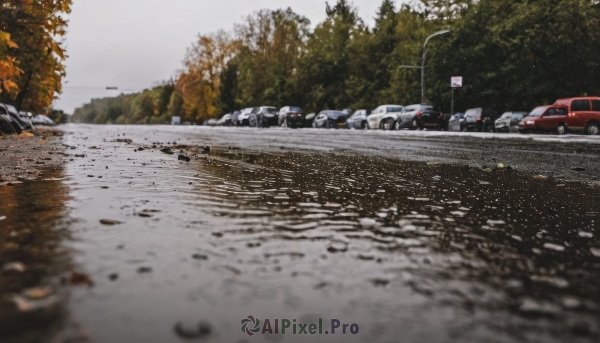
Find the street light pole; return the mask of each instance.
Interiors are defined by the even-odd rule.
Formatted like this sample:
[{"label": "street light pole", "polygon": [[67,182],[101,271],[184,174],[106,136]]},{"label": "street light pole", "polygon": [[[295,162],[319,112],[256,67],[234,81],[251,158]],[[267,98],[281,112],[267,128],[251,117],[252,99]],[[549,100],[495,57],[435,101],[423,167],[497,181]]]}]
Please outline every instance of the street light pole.
[{"label": "street light pole", "polygon": [[422,66],[421,67],[421,103],[424,104],[425,102],[425,68],[426,50],[426,46],[428,42],[432,37],[448,33],[451,31],[449,30],[443,30],[435,33],[427,37],[423,46]]}]

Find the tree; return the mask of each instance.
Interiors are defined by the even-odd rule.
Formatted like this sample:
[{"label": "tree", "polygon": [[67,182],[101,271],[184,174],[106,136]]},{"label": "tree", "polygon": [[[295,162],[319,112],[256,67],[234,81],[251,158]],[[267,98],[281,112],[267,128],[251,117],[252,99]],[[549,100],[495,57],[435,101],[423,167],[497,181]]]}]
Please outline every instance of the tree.
[{"label": "tree", "polygon": [[183,108],[186,118],[193,121],[199,121],[217,116],[217,108],[219,96],[220,84],[220,76],[229,61],[233,58],[239,47],[239,42],[233,39],[224,31],[219,31],[209,35],[199,35],[197,40],[187,52],[184,62],[187,70],[181,74],[176,86],[184,101]]},{"label": "tree", "polygon": [[235,65],[237,76],[236,83],[237,89],[236,102],[243,106],[251,106],[268,102],[269,105],[282,106],[289,101],[294,101],[291,83],[295,73],[299,67],[298,61],[305,52],[310,21],[288,8],[284,10],[264,10],[256,12],[245,18],[243,23],[236,26],[236,37],[242,42]]},{"label": "tree", "polygon": [[500,110],[528,110],[538,105],[551,103],[561,97],[600,93],[600,68],[595,61],[600,52],[600,8],[591,1],[567,0],[535,0],[503,1],[482,0],[470,8],[469,14],[462,17],[453,24],[453,34],[433,47],[435,64],[430,64],[434,71],[434,97],[438,103],[447,103],[449,89],[448,80],[451,75],[464,75],[465,85],[456,103],[460,107],[488,106]]},{"label": "tree", "polygon": [[[11,90],[6,89],[0,95],[0,101],[14,103],[17,108],[37,112],[44,112],[54,100],[55,94],[61,92],[61,80],[66,75],[63,63],[66,58],[65,51],[59,39],[64,36],[67,22],[62,16],[70,12],[71,0],[14,0],[3,2],[0,14],[0,37],[0,41],[6,41],[6,33],[10,34],[10,38],[19,48],[14,50],[11,57],[7,57],[6,51],[0,46],[0,60],[4,76],[0,76],[3,80],[3,85],[10,85]],[[7,73],[6,70],[10,70],[9,64],[13,65],[12,72]],[[19,70],[15,70],[13,66],[18,66]]]},{"label": "tree", "polygon": [[18,87],[14,80],[19,76],[22,71],[16,65],[16,59],[10,55],[11,50],[18,48],[18,45],[11,40],[9,33],[0,31],[0,94],[4,93],[8,93],[8,96],[16,94]]},{"label": "tree", "polygon": [[327,19],[316,27],[307,44],[307,51],[301,58],[298,73],[298,86],[304,97],[304,106],[310,111],[318,111],[324,109],[331,109],[342,108],[350,104],[352,100],[347,90],[348,86],[348,81],[352,72],[350,68],[350,53],[348,49],[355,34],[364,30],[364,24],[358,16],[357,11],[345,0],[339,0],[334,6],[326,5]]}]

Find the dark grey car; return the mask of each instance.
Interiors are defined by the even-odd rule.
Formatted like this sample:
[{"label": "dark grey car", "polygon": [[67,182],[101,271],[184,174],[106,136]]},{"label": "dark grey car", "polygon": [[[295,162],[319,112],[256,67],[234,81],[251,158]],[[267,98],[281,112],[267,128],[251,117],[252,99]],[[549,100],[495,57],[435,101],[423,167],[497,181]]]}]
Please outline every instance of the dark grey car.
[{"label": "dark grey car", "polygon": [[495,131],[494,125],[494,121],[498,118],[497,112],[494,110],[486,108],[474,108],[472,109],[468,109],[465,113],[465,120],[463,126],[466,131],[473,131],[486,132]]},{"label": "dark grey car", "polygon": [[345,124],[347,116],[347,113],[341,111],[329,110],[321,111],[313,122],[313,128],[345,128]]},{"label": "dark grey car", "polygon": [[443,117],[440,111],[436,109],[433,105],[421,104],[413,104],[415,105],[410,105],[403,108],[402,112],[398,115],[394,124],[394,129],[399,129],[403,128],[416,129],[432,128],[438,130],[442,128],[443,122]]},{"label": "dark grey car", "polygon": [[14,106],[7,104],[5,104],[6,109],[7,109],[10,116],[17,121],[23,130],[29,130],[33,129],[33,126],[30,119],[28,118],[27,114],[20,114]]},{"label": "dark grey car", "polygon": [[[0,104],[0,116],[2,116],[6,121],[10,123],[13,129],[13,131],[19,134],[22,132],[23,128],[19,121],[12,116],[8,108],[5,104]],[[13,133],[7,128],[5,129],[10,132],[7,132],[7,134]]]},{"label": "dark grey car", "polygon": [[367,123],[367,119],[368,111],[363,109],[354,112],[346,121],[346,127],[350,129],[366,129]]},{"label": "dark grey car", "polygon": [[265,106],[256,108],[250,115],[249,118],[249,126],[254,127],[263,127],[278,126],[278,112],[275,107]]},{"label": "dark grey car", "polygon": [[300,127],[304,127],[305,123],[304,112],[301,107],[295,106],[286,106],[281,108],[278,114],[278,125],[280,126],[294,128]]}]

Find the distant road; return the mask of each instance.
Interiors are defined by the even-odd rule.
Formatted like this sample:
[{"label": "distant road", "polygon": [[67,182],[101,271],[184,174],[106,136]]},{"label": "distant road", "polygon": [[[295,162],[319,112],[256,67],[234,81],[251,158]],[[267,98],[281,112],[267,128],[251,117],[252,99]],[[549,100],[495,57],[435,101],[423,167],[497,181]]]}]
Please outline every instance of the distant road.
[{"label": "distant road", "polygon": [[[336,152],[361,155],[374,155],[413,161],[432,161],[444,163],[469,165],[473,167],[494,166],[500,162],[524,172],[552,177],[596,183],[600,183],[600,136],[569,135],[563,136],[551,135],[491,133],[476,133],[425,131],[398,131],[327,129],[303,129],[228,127],[182,126],[168,126],[122,126],[123,132],[135,127],[133,138],[139,133],[155,132],[161,141],[180,137],[182,144],[210,145],[216,147],[233,147],[261,151],[319,151]],[[573,171],[574,167],[583,167],[586,171]]]}]

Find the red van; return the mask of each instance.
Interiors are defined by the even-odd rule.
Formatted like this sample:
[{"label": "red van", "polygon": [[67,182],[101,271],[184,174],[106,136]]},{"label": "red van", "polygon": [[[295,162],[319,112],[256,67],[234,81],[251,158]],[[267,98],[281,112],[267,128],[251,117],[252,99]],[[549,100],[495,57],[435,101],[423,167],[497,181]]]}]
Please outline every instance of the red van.
[{"label": "red van", "polygon": [[600,97],[580,97],[576,98],[560,99],[555,102],[554,106],[564,107],[568,108],[568,115],[565,124],[568,130],[575,132],[579,132],[583,131],[585,134],[594,135],[600,134]]}]

